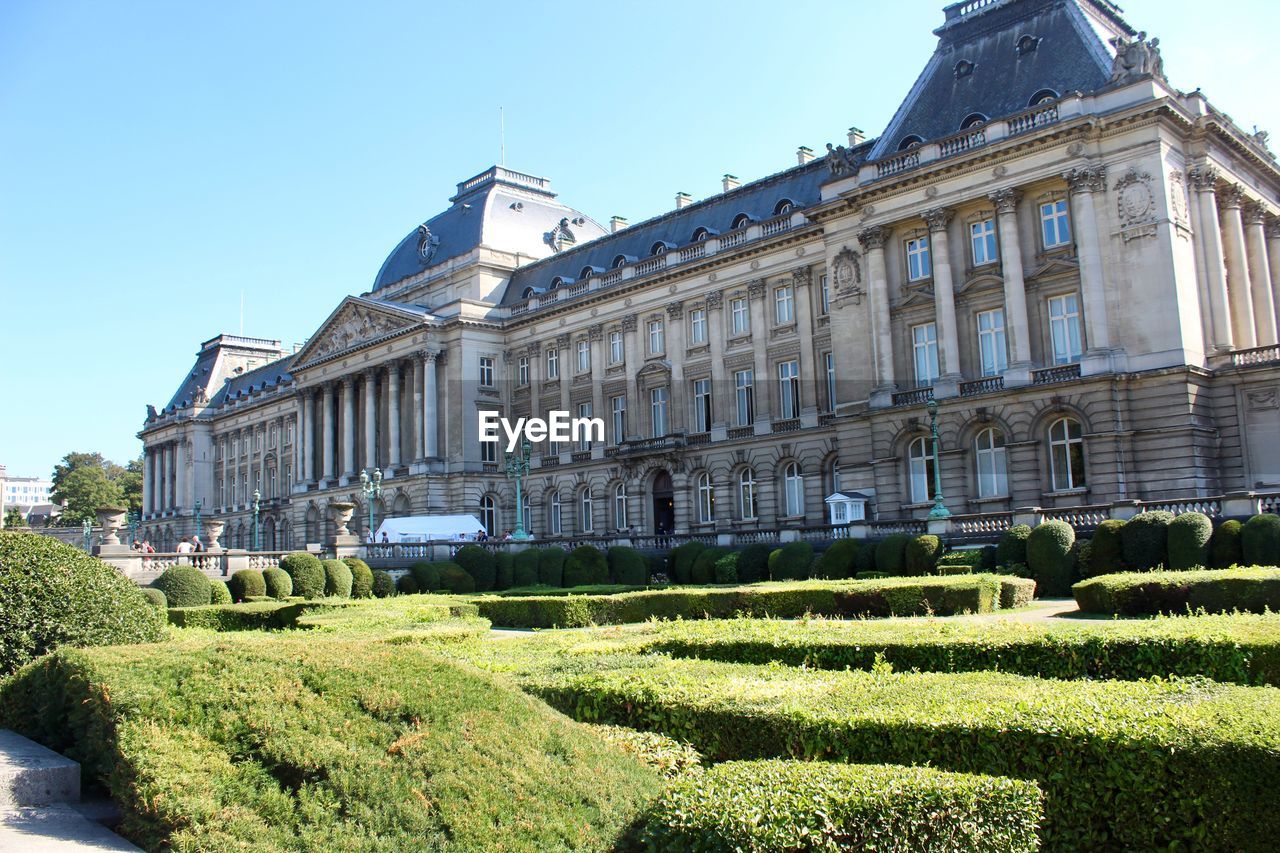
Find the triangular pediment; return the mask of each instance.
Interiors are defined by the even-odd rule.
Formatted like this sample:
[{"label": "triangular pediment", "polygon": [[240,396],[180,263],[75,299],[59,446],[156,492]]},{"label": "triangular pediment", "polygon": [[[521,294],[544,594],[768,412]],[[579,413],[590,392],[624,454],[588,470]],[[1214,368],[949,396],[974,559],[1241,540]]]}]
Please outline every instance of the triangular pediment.
[{"label": "triangular pediment", "polygon": [[410,330],[422,327],[428,314],[415,306],[398,306],[382,301],[369,300],[358,297],[347,297],[311,337],[294,359],[295,365],[302,366],[350,352]]},{"label": "triangular pediment", "polygon": [[1079,264],[1076,259],[1068,257],[1051,257],[1043,260],[1041,264],[1026,274],[1025,278],[1029,280],[1048,278],[1058,275],[1065,275],[1079,272]]}]

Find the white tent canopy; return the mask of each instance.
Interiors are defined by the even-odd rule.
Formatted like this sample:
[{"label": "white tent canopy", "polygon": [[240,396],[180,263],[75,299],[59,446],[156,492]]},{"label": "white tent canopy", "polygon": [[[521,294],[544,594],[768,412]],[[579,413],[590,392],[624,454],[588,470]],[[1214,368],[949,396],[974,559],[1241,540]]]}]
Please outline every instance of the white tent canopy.
[{"label": "white tent canopy", "polygon": [[472,540],[484,526],[476,517],[469,515],[446,515],[444,516],[416,516],[388,518],[382,522],[375,536],[375,542],[382,543],[384,532],[389,543],[418,542],[453,540]]}]

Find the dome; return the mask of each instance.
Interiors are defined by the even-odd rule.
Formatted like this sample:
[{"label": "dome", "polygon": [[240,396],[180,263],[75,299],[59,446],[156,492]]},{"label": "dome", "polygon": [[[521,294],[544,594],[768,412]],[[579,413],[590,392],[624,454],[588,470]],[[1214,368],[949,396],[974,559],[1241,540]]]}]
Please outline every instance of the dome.
[{"label": "dome", "polygon": [[603,236],[607,230],[587,216],[558,202],[548,179],[495,166],[468,180],[460,183],[448,209],[414,229],[392,251],[379,271],[372,289],[376,291],[470,252],[478,246],[524,256],[529,262],[547,257],[567,247]]}]

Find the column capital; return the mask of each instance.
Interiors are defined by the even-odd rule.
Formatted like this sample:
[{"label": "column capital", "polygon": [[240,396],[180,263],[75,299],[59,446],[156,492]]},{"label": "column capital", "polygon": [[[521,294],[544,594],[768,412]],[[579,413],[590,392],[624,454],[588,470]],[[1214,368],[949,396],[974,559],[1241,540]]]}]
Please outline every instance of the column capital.
[{"label": "column capital", "polygon": [[571,337],[568,333],[561,333],[556,336],[555,343],[555,349],[569,349]]},{"label": "column capital", "polygon": [[637,315],[633,313],[624,316],[621,318],[620,327],[622,332],[634,332],[637,327]]},{"label": "column capital", "polygon": [[338,380],[341,383],[345,390],[349,390],[353,388],[355,383],[355,374],[346,374]]},{"label": "column capital", "polygon": [[934,232],[945,231],[948,226],[954,217],[954,211],[948,208],[935,208],[925,211],[922,215],[930,232]]},{"label": "column capital", "polygon": [[714,290],[706,293],[706,303],[708,308],[718,308],[722,306],[723,300],[723,292],[720,290]]},{"label": "column capital", "polygon": [[1220,209],[1237,209],[1241,207],[1244,197],[1244,189],[1239,184],[1229,183],[1221,187],[1217,192],[1217,198]]},{"label": "column capital", "polygon": [[415,352],[415,356],[425,363],[434,363],[439,360],[441,354],[440,350],[422,349]]},{"label": "column capital", "polygon": [[792,283],[797,289],[803,286],[809,286],[812,282],[812,265],[802,265],[792,270]]},{"label": "column capital", "polygon": [[376,381],[378,371],[378,367],[367,367],[360,371],[367,382],[372,382]]},{"label": "column capital", "polygon": [[1188,173],[1190,180],[1197,190],[1204,192],[1211,192],[1215,190],[1220,173],[1216,167],[1205,164],[1192,167]]},{"label": "column capital", "polygon": [[883,226],[876,226],[864,230],[857,235],[857,239],[865,251],[879,250],[883,249],[889,237],[889,229]]},{"label": "column capital", "polygon": [[762,278],[758,278],[748,282],[748,295],[753,298],[763,298],[767,289],[767,285],[766,280]]},{"label": "column capital", "polygon": [[988,197],[994,205],[998,214],[1010,214],[1015,213],[1018,204],[1022,196],[1021,192],[1013,188],[1007,188],[990,193]]},{"label": "column capital", "polygon": [[401,359],[394,359],[384,364],[385,371],[388,376],[394,376],[398,374],[402,366]]},{"label": "column capital", "polygon": [[683,318],[684,309],[683,302],[676,300],[668,303],[665,307],[666,313],[673,320],[678,320]]},{"label": "column capital", "polygon": [[1280,218],[1273,217],[1265,222],[1265,234],[1268,239],[1280,239]]},{"label": "column capital", "polygon": [[1097,165],[1075,168],[1063,173],[1062,177],[1067,183],[1072,193],[1086,193],[1099,192],[1105,190],[1106,180],[1106,166]]},{"label": "column capital", "polygon": [[1249,200],[1244,203],[1242,207],[1242,217],[1246,225],[1263,225],[1266,220],[1266,209],[1259,201]]},{"label": "column capital", "polygon": [[596,342],[603,340],[603,324],[597,323],[588,327],[587,334],[589,341]]}]

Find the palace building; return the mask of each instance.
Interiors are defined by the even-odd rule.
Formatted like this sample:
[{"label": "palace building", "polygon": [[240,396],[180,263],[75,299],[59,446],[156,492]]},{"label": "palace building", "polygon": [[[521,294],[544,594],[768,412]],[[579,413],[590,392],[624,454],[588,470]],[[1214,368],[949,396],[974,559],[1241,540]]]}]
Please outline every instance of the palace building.
[{"label": "palace building", "polygon": [[1198,92],[1180,92],[1165,73],[1157,40],[1133,29],[1107,0],[972,0],[945,8],[935,52],[878,139],[855,130],[823,156],[801,147],[792,166],[753,183],[725,175],[722,193],[698,202],[681,193],[671,211],[642,223],[600,222],[561,202],[545,179],[495,166],[459,184],[446,209],[414,229],[391,251],[367,291],[342,300],[303,346],[290,352],[277,341],[222,335],[206,341],[176,393],[146,418],[144,535],[164,546],[195,530],[195,510],[227,522],[223,546],[249,546],[252,494],[259,492],[263,550],[277,550],[325,540],[333,501],[354,501],[361,534],[367,510],[358,474],[376,468],[384,474],[373,516],[473,513],[496,533],[515,527],[516,494],[499,447],[479,441],[478,412],[491,409],[511,419],[557,411],[605,420],[605,440],[534,446],[525,492],[525,524],[538,538],[636,530],[687,533],[829,525],[828,496],[851,495],[850,509],[880,520],[923,518],[935,498],[928,401],[937,403],[938,475],[948,508],[964,517],[1141,500],[1188,500],[1280,486],[1280,169],[1263,133],[1248,133]]}]

